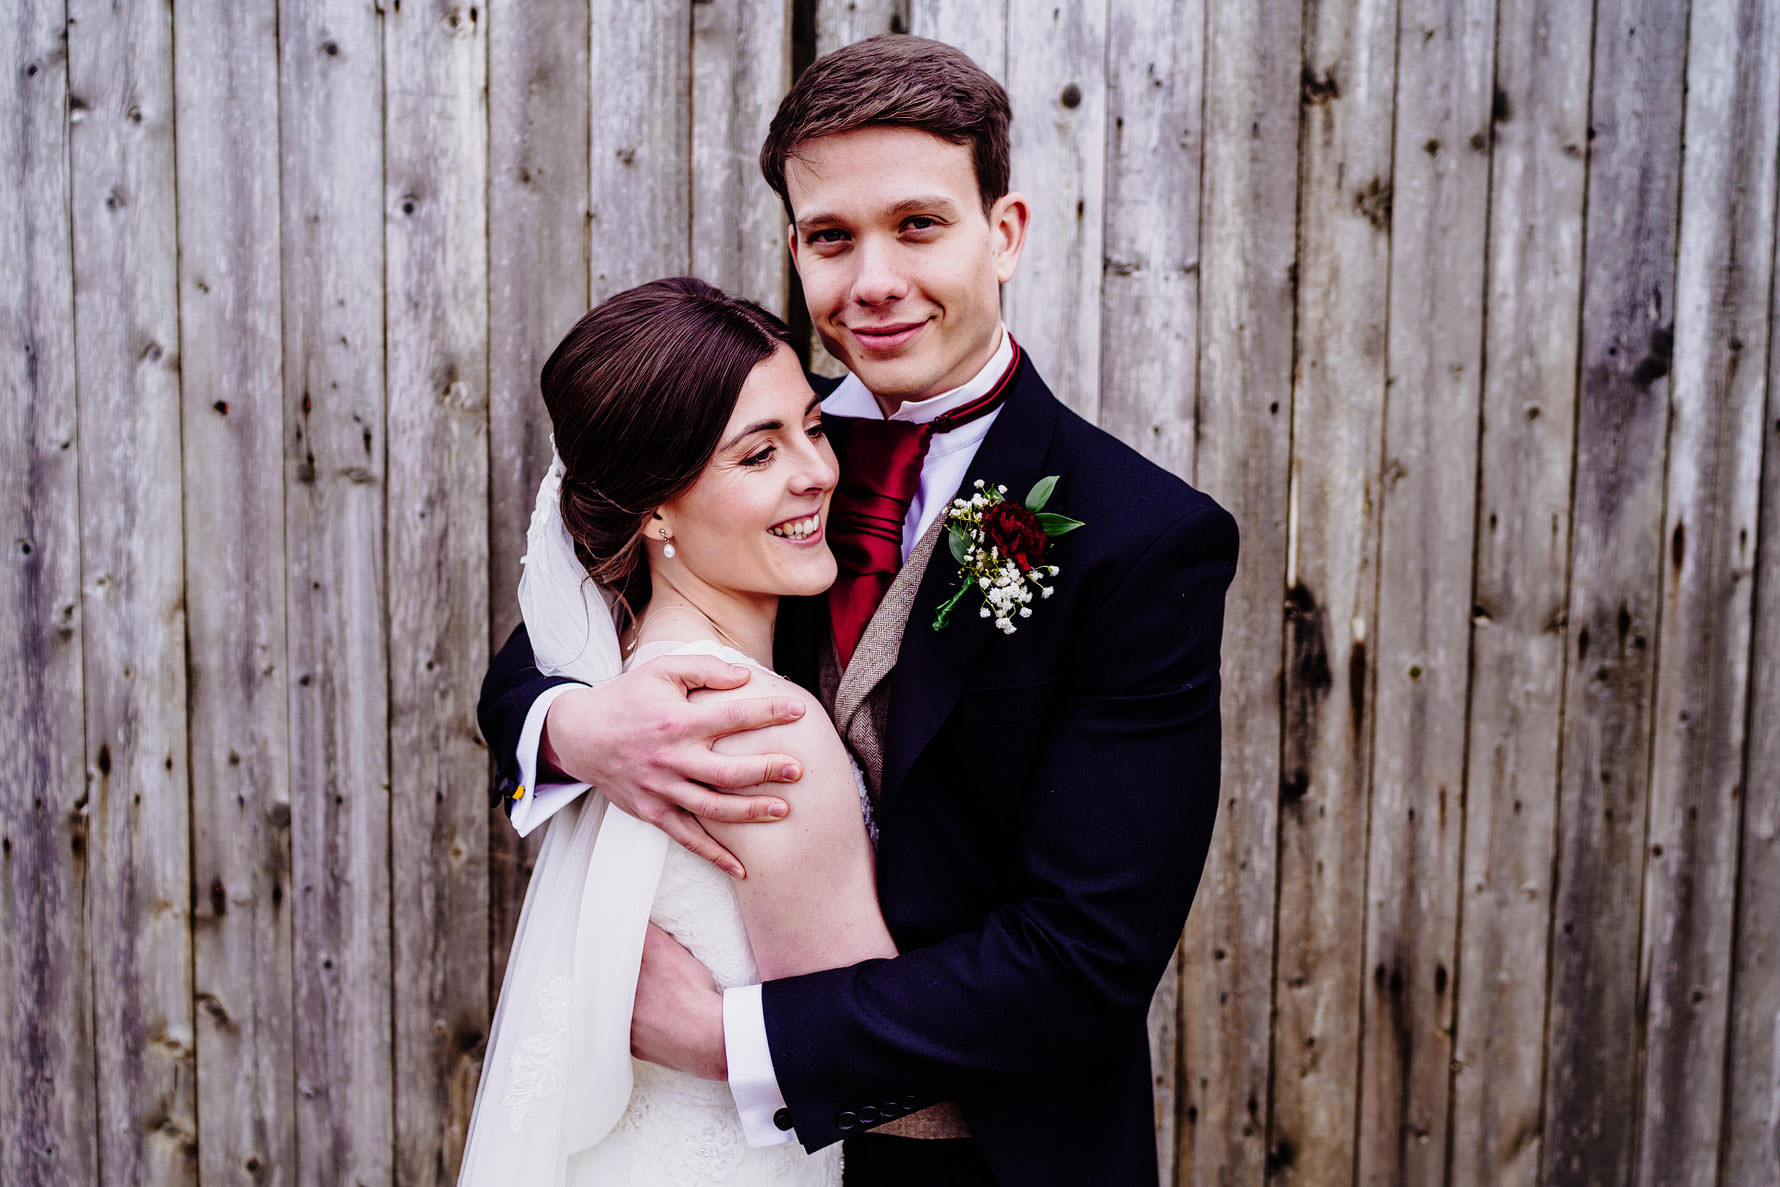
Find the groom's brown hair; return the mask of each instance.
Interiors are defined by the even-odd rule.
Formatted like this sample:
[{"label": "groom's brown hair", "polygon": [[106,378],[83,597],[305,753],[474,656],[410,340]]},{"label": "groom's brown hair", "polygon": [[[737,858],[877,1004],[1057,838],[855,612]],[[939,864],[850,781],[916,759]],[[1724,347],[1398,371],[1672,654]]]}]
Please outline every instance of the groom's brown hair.
[{"label": "groom's brown hair", "polygon": [[760,154],[761,173],[792,215],[786,180],[786,165],[808,141],[875,125],[906,126],[971,149],[979,192],[985,213],[1009,189],[1009,99],[1003,87],[960,50],[943,43],[909,35],[885,33],[848,45],[815,61],[798,78],[780,104]]}]

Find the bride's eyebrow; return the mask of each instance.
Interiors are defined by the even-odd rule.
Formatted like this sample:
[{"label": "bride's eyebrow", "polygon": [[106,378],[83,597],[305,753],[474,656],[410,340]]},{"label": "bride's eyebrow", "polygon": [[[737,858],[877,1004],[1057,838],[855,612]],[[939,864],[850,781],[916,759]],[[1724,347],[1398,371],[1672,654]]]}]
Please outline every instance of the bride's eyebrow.
[{"label": "bride's eyebrow", "polygon": [[[781,420],[769,419],[756,422],[745,427],[719,446],[719,452],[726,451],[754,433],[776,431],[782,430],[785,426]],[[822,397],[816,394],[804,411],[806,417],[820,406]]]}]

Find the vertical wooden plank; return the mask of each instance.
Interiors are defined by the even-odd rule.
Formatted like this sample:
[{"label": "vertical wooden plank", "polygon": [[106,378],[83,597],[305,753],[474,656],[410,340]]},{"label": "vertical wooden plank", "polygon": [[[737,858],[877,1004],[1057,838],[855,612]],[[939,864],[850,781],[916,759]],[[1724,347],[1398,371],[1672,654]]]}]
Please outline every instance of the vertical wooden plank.
[{"label": "vertical wooden plank", "polygon": [[691,53],[691,261],[693,273],[734,295],[754,300],[777,313],[785,311],[788,256],[785,215],[776,195],[761,182],[757,158],[773,114],[790,83],[790,0],[711,0],[694,5]]},{"label": "vertical wooden plank", "polygon": [[1639,915],[1644,861],[1654,645],[1660,581],[1663,483],[1673,339],[1685,6],[1666,0],[1597,0],[1594,34],[1577,425],[1565,687],[1551,983],[1548,1016],[1544,1182],[1585,1187],[1624,1184],[1632,1180],[1640,1084]]},{"label": "vertical wooden plank", "polygon": [[1243,532],[1239,569],[1227,600],[1223,642],[1221,808],[1209,859],[1183,944],[1178,1182],[1258,1186],[1266,1169],[1293,1162],[1290,1148],[1269,1149],[1270,1023],[1273,993],[1283,634],[1279,605],[1285,581],[1288,513],[1284,479],[1289,465],[1292,381],[1302,7],[1293,0],[1260,0],[1252,5],[1208,4],[1206,14],[1200,240],[1202,246],[1197,370],[1198,428],[1194,481],[1231,511]]},{"label": "vertical wooden plank", "polygon": [[1098,423],[1152,459],[1184,477],[1194,473],[1197,387],[1194,364],[1199,340],[1200,215],[1205,11],[1205,0],[1174,0],[1154,7],[1114,6],[1110,15],[1107,78],[1107,152]]},{"label": "vertical wooden plank", "polygon": [[1764,450],[1749,700],[1741,850],[1738,872],[1737,914],[1730,1016],[1723,1185],[1780,1181],[1780,731],[1768,724],[1780,719],[1780,304],[1770,308],[1767,366],[1767,408],[1762,431]]},{"label": "vertical wooden plank", "polygon": [[1666,547],[1657,664],[1641,970],[1649,1004],[1637,1181],[1649,1187],[1709,1187],[1719,1181],[1739,822],[1766,371],[1759,347],[1769,324],[1780,84],[1780,14],[1761,0],[1694,0],[1686,39],[1688,62],[1667,492],[1663,537]]},{"label": "vertical wooden plank", "polygon": [[0,1093],[7,1102],[7,1122],[0,1129],[0,1181],[15,1183],[97,1183],[98,1175],[87,885],[88,790],[84,778],[80,597],[80,519],[68,163],[68,87],[64,3],[27,0],[0,28],[0,60],[15,82],[0,129],[0,230],[0,320],[12,337],[0,360],[0,436],[13,452],[0,473],[0,543],[8,556],[0,584],[0,685],[7,690],[0,712],[0,729],[9,740],[0,757],[0,987],[15,1006],[0,1016]]},{"label": "vertical wooden plank", "polygon": [[[279,14],[281,102],[285,533],[288,634],[296,1117],[301,1182],[389,1184],[393,1169],[387,624],[386,619],[382,64],[379,15],[355,0],[284,4]],[[472,785],[458,794],[476,800]]]},{"label": "vertical wooden plank", "polygon": [[[1109,14],[1107,64],[1107,154],[1101,335],[1099,424],[1154,460],[1183,476],[1192,476],[1196,427],[1200,209],[1205,11],[1201,0],[1181,0],[1155,7],[1114,6]],[[1151,1006],[1150,1027],[1161,1182],[1174,1183],[1179,1145],[1177,1071],[1181,953],[1177,953]],[[1211,1067],[1203,1070],[1226,1086],[1239,1080],[1241,1068]],[[1193,932],[1201,951],[1206,938]]]},{"label": "vertical wooden plank", "polygon": [[174,22],[180,246],[180,316],[185,522],[189,538],[202,544],[187,554],[186,590],[192,795],[193,943],[201,1179],[290,1183],[296,1179],[293,1084],[291,925],[288,906],[290,806],[288,776],[280,329],[278,96],[276,0],[175,0]]},{"label": "vertical wooden plank", "polygon": [[[591,10],[591,144],[589,152],[592,303],[649,280],[696,271],[694,250],[687,235],[692,224],[692,27],[684,5],[667,0],[594,0]],[[749,204],[764,193],[771,206],[776,249],[781,251],[782,212],[761,179],[756,162],[765,123],[751,149],[738,144],[732,181]],[[772,94],[765,118],[775,111],[782,91]],[[610,80],[621,77],[625,85],[612,85]],[[776,297],[769,307],[781,309]]]},{"label": "vertical wooden plank", "polygon": [[1392,169],[1391,140],[1397,13],[1396,0],[1320,0],[1306,8],[1302,97],[1296,383],[1292,395],[1292,445],[1287,573],[1284,758],[1281,779],[1273,1143],[1280,1177],[1293,1184],[1347,1183],[1353,1172],[1360,1048],[1366,872],[1367,780],[1373,730],[1370,635],[1376,614],[1380,452],[1383,430]]},{"label": "vertical wooden plank", "polygon": [[1155,1132],[1158,1160],[1158,1181],[1165,1187],[1177,1182],[1179,1137],[1178,1116],[1181,1108],[1178,1087],[1180,1033],[1182,953],[1178,945],[1153,995],[1146,1020],[1151,1068]]},{"label": "vertical wooden plank", "polygon": [[[489,220],[490,566],[491,646],[499,647],[520,616],[515,594],[535,490],[550,459],[549,422],[538,391],[541,367],[566,331],[589,308],[589,9],[584,0],[552,0],[492,7],[489,16]],[[543,837],[521,842],[499,811],[488,816],[490,994],[498,994],[532,866]],[[601,91],[630,89],[628,69],[623,87],[600,86]]]},{"label": "vertical wooden plank", "polygon": [[[1568,551],[1588,102],[1587,60],[1592,15],[1587,5],[1549,6],[1530,0],[1499,0],[1491,149],[1490,214],[1472,642],[1473,658],[1452,1094],[1451,1181],[1454,1187],[1536,1187],[1540,1169],[1544,1024],[1554,852]],[[1469,151],[1469,145],[1442,144],[1440,151]]]},{"label": "vertical wooden plank", "polygon": [[1011,185],[1026,196],[1031,212],[1030,230],[1018,274],[1003,292],[1004,315],[1011,332],[1023,344],[1053,391],[1075,410],[1094,420],[1099,408],[1101,280],[1103,272],[1103,226],[1105,218],[1107,3],[1093,2],[1021,10],[1008,26],[1008,89],[1013,109]]},{"label": "vertical wooden plank", "polygon": [[1374,720],[1391,724],[1375,730],[1367,859],[1366,968],[1358,1172],[1360,1183],[1439,1183],[1445,1172],[1464,791],[1474,513],[1488,193],[1495,0],[1403,0],[1399,9],[1384,470],[1381,494]]},{"label": "vertical wooden plank", "polygon": [[[965,52],[985,71],[1006,85],[1007,73],[1010,13],[1008,0],[987,0],[981,3],[961,4],[954,0],[909,0],[909,31],[916,35],[944,42]],[[1020,113],[1016,106],[1016,121]]]},{"label": "vertical wooden plank", "polygon": [[821,56],[852,43],[880,33],[890,32],[905,33],[910,29],[910,0],[811,0],[815,26],[815,55]]},{"label": "vertical wooden plank", "polygon": [[481,11],[446,0],[408,0],[385,11],[384,105],[388,407],[388,562],[393,940],[396,1180],[406,1185],[452,1182],[467,1130],[488,1018],[487,840],[486,759],[473,719],[477,691],[488,660],[487,255],[486,220],[486,38]]},{"label": "vertical wooden plank", "polygon": [[81,539],[83,671],[92,846],[90,882],[100,1179],[107,1185],[186,1183],[196,1179],[197,1139],[193,1068],[186,661],[181,520],[178,301],[170,6],[163,2],[118,7],[93,0],[72,0],[68,7],[75,304],[81,487],[85,492]]}]

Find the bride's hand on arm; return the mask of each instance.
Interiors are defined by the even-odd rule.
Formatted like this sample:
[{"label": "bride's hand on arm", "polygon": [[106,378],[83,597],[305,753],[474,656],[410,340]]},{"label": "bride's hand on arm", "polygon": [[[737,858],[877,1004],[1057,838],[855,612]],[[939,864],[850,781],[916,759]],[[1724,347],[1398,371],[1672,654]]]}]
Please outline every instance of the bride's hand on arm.
[{"label": "bride's hand on arm", "polygon": [[[772,743],[734,735],[796,721],[805,714],[804,696],[781,680],[765,695],[747,695],[750,670],[710,656],[668,656],[649,661],[606,683],[561,693],[547,711],[540,750],[541,761],[572,779],[593,785],[622,810],[659,828],[680,845],[740,878],[746,871],[733,853],[711,837],[700,820],[733,824],[778,820],[789,810],[781,797],[762,794],[736,795],[729,792],[797,781],[803,772],[788,754],[760,752]],[[698,689],[743,690],[721,701],[694,702],[688,694]],[[730,739],[720,753],[713,744]]]}]

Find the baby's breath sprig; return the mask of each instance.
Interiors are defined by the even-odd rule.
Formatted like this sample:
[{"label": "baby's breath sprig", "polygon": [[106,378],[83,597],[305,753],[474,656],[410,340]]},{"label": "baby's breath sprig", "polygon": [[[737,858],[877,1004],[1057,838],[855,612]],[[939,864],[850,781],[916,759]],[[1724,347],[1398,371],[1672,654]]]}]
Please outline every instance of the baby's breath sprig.
[{"label": "baby's breath sprig", "polygon": [[1051,475],[1037,482],[1021,505],[1007,502],[1005,485],[991,487],[978,479],[969,498],[957,498],[947,510],[946,525],[949,547],[960,568],[961,586],[938,610],[932,626],[936,630],[944,629],[957,605],[969,591],[976,588],[984,599],[978,615],[992,619],[996,628],[1006,634],[1016,633],[1016,620],[1032,616],[1031,602],[1052,596],[1058,565],[1046,563],[1051,539],[1083,526],[1082,522],[1043,510],[1059,480]]}]

